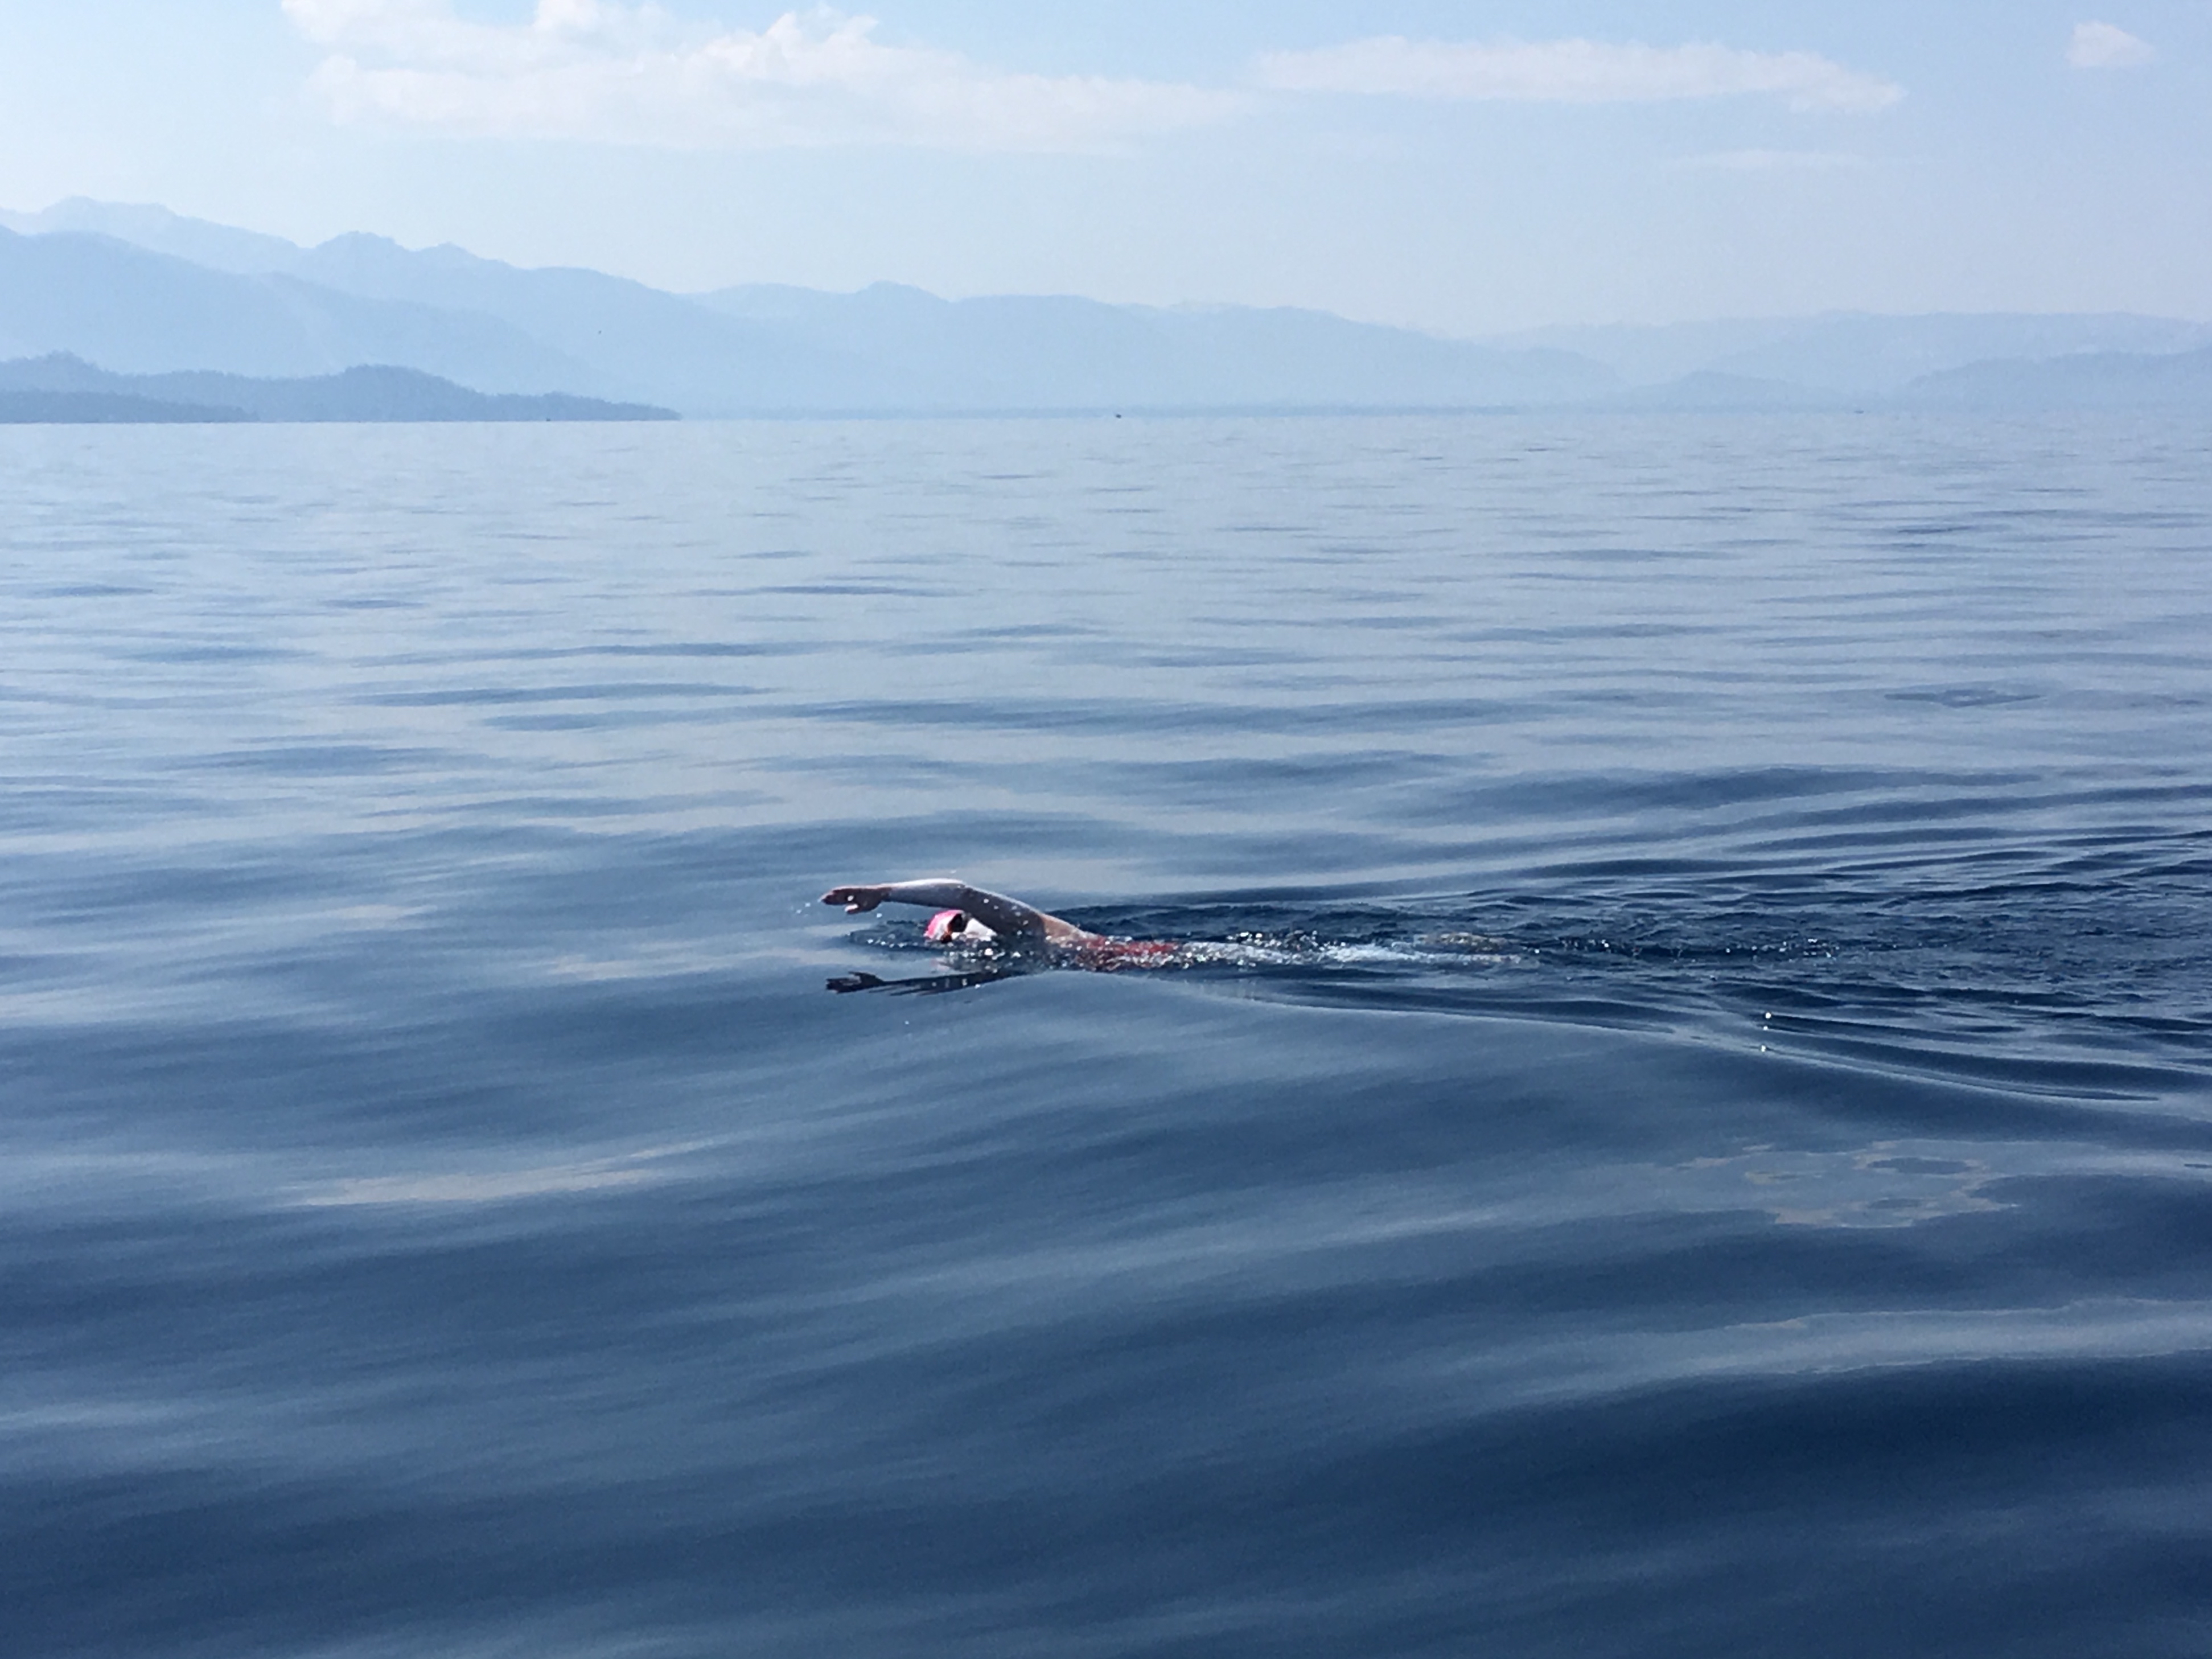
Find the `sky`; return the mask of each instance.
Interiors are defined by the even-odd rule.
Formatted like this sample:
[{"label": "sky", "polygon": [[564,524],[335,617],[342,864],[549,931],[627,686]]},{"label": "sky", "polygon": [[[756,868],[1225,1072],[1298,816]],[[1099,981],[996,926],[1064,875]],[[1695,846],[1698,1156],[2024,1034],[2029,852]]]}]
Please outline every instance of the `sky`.
[{"label": "sky", "polygon": [[1866,311],[2128,311],[2212,319],[2212,0],[1662,1],[1648,4],[1198,0],[890,0],[852,11],[722,0],[0,0],[0,208],[33,211],[70,196],[143,203],[311,243],[355,229],[532,264],[586,264],[685,292],[762,281],[844,290],[888,279],[948,295],[1068,292],[1112,301],[1301,305],[1470,337],[1553,325]]}]

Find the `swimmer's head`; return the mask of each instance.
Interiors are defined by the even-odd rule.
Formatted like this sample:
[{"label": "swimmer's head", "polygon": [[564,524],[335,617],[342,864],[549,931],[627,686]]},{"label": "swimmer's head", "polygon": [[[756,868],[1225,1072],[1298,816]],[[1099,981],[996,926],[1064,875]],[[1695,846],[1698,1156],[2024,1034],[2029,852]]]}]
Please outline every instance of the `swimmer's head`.
[{"label": "swimmer's head", "polygon": [[949,909],[933,915],[925,927],[925,938],[933,944],[979,946],[994,943],[997,936],[993,930],[961,910]]}]

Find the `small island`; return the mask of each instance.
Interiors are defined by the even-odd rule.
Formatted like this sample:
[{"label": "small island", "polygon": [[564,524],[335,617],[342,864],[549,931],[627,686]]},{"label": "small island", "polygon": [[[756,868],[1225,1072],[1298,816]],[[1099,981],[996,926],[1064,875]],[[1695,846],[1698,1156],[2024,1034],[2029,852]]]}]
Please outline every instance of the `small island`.
[{"label": "small island", "polygon": [[671,421],[681,417],[672,409],[561,393],[483,393],[419,370],[386,365],[357,366],[326,376],[269,380],[204,370],[139,375],[113,374],[64,352],[0,364],[0,423],[148,423]]}]

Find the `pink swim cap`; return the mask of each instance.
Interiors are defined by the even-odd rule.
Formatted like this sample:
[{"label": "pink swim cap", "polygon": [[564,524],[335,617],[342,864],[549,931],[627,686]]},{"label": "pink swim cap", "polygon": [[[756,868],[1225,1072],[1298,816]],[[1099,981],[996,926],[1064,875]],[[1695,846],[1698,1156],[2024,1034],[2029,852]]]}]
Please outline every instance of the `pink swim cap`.
[{"label": "pink swim cap", "polygon": [[994,930],[961,909],[948,909],[933,915],[925,927],[925,937],[929,942],[940,945],[980,946],[994,944],[998,937]]}]

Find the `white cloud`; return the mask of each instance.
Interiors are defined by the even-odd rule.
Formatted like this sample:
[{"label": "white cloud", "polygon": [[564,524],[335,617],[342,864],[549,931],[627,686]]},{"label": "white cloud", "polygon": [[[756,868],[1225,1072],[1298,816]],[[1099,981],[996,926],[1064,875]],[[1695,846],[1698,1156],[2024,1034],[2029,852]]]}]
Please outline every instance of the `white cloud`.
[{"label": "white cloud", "polygon": [[331,49],[311,82],[337,119],[423,127],[465,135],[597,140],[688,148],[748,148],[873,142],[978,150],[1075,151],[1224,118],[1243,106],[1239,94],[1166,82],[1000,72],[953,52],[878,43],[873,18],[788,12],[760,32],[682,30],[658,8],[591,0],[539,0],[531,22],[498,27],[458,18],[447,0],[283,0],[284,12],[307,38]]},{"label": "white cloud", "polygon": [[2076,69],[2113,69],[2138,67],[2152,62],[2157,54],[2149,44],[2115,26],[2100,21],[2080,23],[2073,33],[2068,55],[2069,63]]},{"label": "white cloud", "polygon": [[1797,108],[1869,112],[1892,106],[1905,95],[1895,83],[1858,73],[1810,52],[1757,52],[1705,43],[1665,48],[1573,40],[1543,42],[1451,43],[1380,37],[1317,50],[1271,53],[1260,61],[1261,84],[1278,89],[1453,99],[1582,103],[1677,100],[1753,94],[1780,95]]}]

